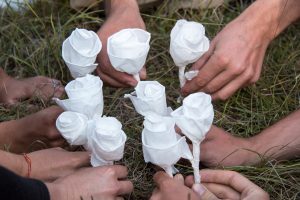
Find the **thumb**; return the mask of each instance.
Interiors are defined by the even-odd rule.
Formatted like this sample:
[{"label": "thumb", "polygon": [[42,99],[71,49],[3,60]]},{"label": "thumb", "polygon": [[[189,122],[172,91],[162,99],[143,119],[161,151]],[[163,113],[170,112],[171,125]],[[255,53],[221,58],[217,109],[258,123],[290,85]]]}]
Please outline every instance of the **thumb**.
[{"label": "thumb", "polygon": [[203,185],[199,184],[195,184],[192,186],[192,190],[199,196],[201,200],[219,200],[219,198],[218,198],[205,187]]}]

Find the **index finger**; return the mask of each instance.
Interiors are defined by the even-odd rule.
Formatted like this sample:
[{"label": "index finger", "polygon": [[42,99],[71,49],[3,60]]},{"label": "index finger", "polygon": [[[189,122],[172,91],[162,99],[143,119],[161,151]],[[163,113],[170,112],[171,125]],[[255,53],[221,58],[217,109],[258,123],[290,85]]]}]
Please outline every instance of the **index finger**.
[{"label": "index finger", "polygon": [[181,91],[184,96],[195,92],[200,90],[201,89],[219,74],[223,71],[224,71],[224,67],[223,63],[218,57],[216,53],[213,53],[206,63],[205,63],[203,67],[199,67],[196,65],[199,65],[198,60],[195,64],[194,62],[193,68],[200,68],[197,77],[193,78],[191,81],[187,81]]}]

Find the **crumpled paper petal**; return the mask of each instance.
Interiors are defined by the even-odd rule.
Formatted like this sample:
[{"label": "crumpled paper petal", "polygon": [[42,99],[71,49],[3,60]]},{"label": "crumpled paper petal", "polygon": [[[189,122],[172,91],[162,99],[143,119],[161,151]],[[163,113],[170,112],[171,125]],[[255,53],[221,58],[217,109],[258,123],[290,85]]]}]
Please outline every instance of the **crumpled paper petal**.
[{"label": "crumpled paper petal", "polygon": [[84,77],[78,78],[74,80],[67,84],[66,88],[66,92],[70,99],[61,100],[57,98],[53,98],[57,104],[61,107],[66,111],[71,111],[81,113],[86,115],[91,120],[95,114],[102,115],[103,111],[103,94],[102,89],[103,83],[100,78],[89,74]]},{"label": "crumpled paper petal", "polygon": [[103,88],[103,83],[99,77],[97,76],[87,74],[83,77],[79,78],[75,78],[77,79],[71,81],[66,85],[65,90],[69,98],[74,99],[79,98],[83,98],[88,96],[92,96],[95,94],[100,94],[102,98],[103,97],[102,86]]},{"label": "crumpled paper petal", "polygon": [[72,77],[76,78],[84,76],[89,73],[93,72],[97,66],[95,63],[97,55],[98,55],[102,48],[102,44],[98,36],[95,32],[82,29],[75,29],[69,37],[63,42],[62,51],[62,56],[71,73]]},{"label": "crumpled paper petal", "polygon": [[[166,117],[160,116],[154,113],[150,113],[152,114],[147,115],[144,122],[144,128],[142,133],[142,137],[143,151],[145,162],[150,162],[159,166],[165,169],[170,169],[181,158],[192,159],[192,155],[190,151],[189,147],[186,141],[185,137],[180,137],[175,131],[175,121],[170,117]],[[174,173],[174,167],[173,170]]]},{"label": "crumpled paper petal", "polygon": [[157,148],[163,148],[167,146],[171,146],[175,143],[177,142],[177,138],[176,134],[174,130],[175,125],[175,121],[170,117],[165,117],[158,115],[154,113],[149,113],[145,118],[144,123],[144,127],[143,131],[145,143],[146,144],[150,146],[154,146]]},{"label": "crumpled paper petal", "polygon": [[91,158],[91,162],[92,166],[97,167],[95,166],[112,165],[114,161],[119,160],[123,158],[125,143],[127,139],[126,135],[122,129],[122,125],[116,118],[112,117],[102,117],[97,114],[94,118],[94,124],[95,130],[89,135],[88,140],[88,148],[92,153]]},{"label": "crumpled paper petal", "polygon": [[150,47],[149,43],[151,37],[150,33],[141,29],[134,28],[130,29],[124,29],[110,36],[107,41],[107,52],[111,63],[114,68],[118,71],[125,72],[133,75],[138,73],[145,64],[146,60]]},{"label": "crumpled paper petal", "polygon": [[56,126],[58,130],[70,145],[82,145],[86,143],[87,141],[87,133],[86,135],[88,128],[88,118],[84,115],[83,114],[69,111],[66,111],[59,115],[59,116],[56,121]]},{"label": "crumpled paper petal", "polygon": [[184,158],[189,160],[193,159],[193,157],[191,153],[188,145],[186,141],[185,137],[181,137],[177,136],[179,138],[176,143],[171,146],[170,146],[163,148],[158,148],[150,146],[145,143],[144,134],[142,134],[143,148],[143,153],[145,162],[150,162],[163,168],[174,165],[176,163],[181,159],[179,158]]},{"label": "crumpled paper petal", "polygon": [[185,73],[185,78],[190,81],[197,76],[198,76],[199,72],[199,70],[192,70]]},{"label": "crumpled paper petal", "polygon": [[92,97],[83,98],[77,99],[69,99],[61,100],[57,98],[53,98],[53,99],[56,103],[58,105],[64,110],[67,111],[71,111],[80,113],[84,114],[90,119],[92,119],[95,114],[102,114],[103,110],[103,104],[102,100],[100,96],[94,96]]},{"label": "crumpled paper petal", "polygon": [[66,60],[65,62],[69,69],[72,77],[75,78],[82,77],[86,75],[86,74],[90,74],[97,68],[98,64],[92,64],[84,66],[74,65],[76,64],[68,63]]},{"label": "crumpled paper petal", "polygon": [[171,56],[173,59],[176,66],[183,67],[198,60],[209,48],[209,39],[205,35],[205,29],[203,25],[199,23],[193,21],[189,22],[185,20],[178,20],[173,28],[171,32],[170,51]]},{"label": "crumpled paper petal", "polygon": [[213,120],[214,116],[214,112],[212,104],[210,95],[200,92],[189,95],[183,101],[183,105],[171,113],[171,115],[174,119],[176,121],[176,125],[180,128],[183,134],[187,136],[190,140],[194,142],[198,142],[202,141],[207,133],[211,127]]},{"label": "crumpled paper petal", "polygon": [[127,94],[123,97],[128,98],[130,98],[137,112],[142,115],[145,116],[148,114],[153,112],[165,116],[169,114],[169,110],[167,107],[165,91],[165,87],[160,84],[159,82],[155,81],[140,81],[136,87],[134,92],[130,94]]}]

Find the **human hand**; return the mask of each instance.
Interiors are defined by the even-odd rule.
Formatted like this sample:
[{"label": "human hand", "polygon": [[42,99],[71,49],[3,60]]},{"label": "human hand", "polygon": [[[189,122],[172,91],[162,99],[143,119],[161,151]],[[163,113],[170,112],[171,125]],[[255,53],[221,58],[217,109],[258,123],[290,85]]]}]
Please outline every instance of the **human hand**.
[{"label": "human hand", "polygon": [[[74,172],[80,168],[85,167],[90,165],[90,157],[88,152],[70,152],[65,150],[61,148],[50,148],[52,149],[47,149],[33,152],[27,155],[31,161],[31,172],[30,177],[32,178],[39,179],[45,181],[52,181],[56,179],[70,174]],[[28,165],[23,156],[22,161],[23,159],[22,175],[26,176],[28,172]]]},{"label": "human hand", "polygon": [[[138,6],[135,0],[125,0],[120,3],[120,1],[111,0],[109,15],[107,19],[97,33],[100,38],[102,42],[102,49],[98,57],[98,61],[99,65],[96,70],[97,73],[104,82],[112,86],[117,87],[131,87],[136,86],[137,82],[133,77],[133,76],[126,73],[120,72],[114,69],[110,62],[107,52],[107,41],[108,37],[122,29],[129,28],[136,28],[145,29],[145,25],[140,15]],[[141,79],[146,79],[146,69],[147,68],[143,67],[139,74]]]},{"label": "human hand", "polygon": [[89,168],[82,169],[70,175],[57,180],[55,182],[46,184],[49,190],[50,195],[52,199],[66,200],[73,199],[84,199],[105,200],[116,200],[123,199],[121,196],[132,192],[133,186],[131,182],[127,180],[123,180],[127,177],[128,172],[126,167],[118,165],[112,166],[105,166],[101,167]]},{"label": "human hand", "polygon": [[212,41],[209,50],[192,66],[192,70],[199,70],[199,75],[185,84],[181,91],[184,96],[197,91],[202,91],[212,95],[213,100],[226,100],[239,89],[254,83],[259,79],[264,57],[267,47],[270,42],[272,37],[269,30],[269,21],[266,22],[265,18],[259,18],[262,13],[257,11],[256,4],[248,9],[233,21],[226,26]]},{"label": "human hand", "polygon": [[252,165],[260,161],[260,159],[257,153],[253,153],[257,151],[256,142],[251,138],[241,138],[234,136],[220,128],[213,125],[207,134],[205,139],[201,144],[201,163],[207,166],[215,166],[220,165],[225,166],[248,165]]},{"label": "human hand", "polygon": [[194,192],[189,188],[184,185],[184,179],[182,175],[181,174],[177,174],[174,178],[172,178],[164,172],[160,171],[161,172],[157,172],[154,176],[154,182],[156,183],[157,187],[153,192],[151,197],[150,200],[197,200],[198,198],[196,193]]},{"label": "human hand", "polygon": [[[236,172],[232,171],[218,170],[201,170],[200,175],[201,173],[201,180],[203,185],[220,199],[234,199],[255,200],[259,199],[262,200],[269,200],[269,196],[266,192],[246,178],[240,174]],[[189,187],[195,187],[194,180],[193,176],[188,176],[185,180],[185,184]],[[201,195],[201,199],[208,199]]]}]

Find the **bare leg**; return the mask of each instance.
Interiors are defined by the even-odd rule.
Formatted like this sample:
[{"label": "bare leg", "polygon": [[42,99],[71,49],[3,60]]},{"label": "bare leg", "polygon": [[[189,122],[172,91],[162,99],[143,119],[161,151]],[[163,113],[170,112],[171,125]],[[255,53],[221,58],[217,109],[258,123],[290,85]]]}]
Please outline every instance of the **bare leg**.
[{"label": "bare leg", "polygon": [[35,96],[44,100],[48,100],[53,97],[59,97],[63,94],[64,90],[60,82],[60,81],[42,76],[38,76],[30,78],[23,79],[21,80],[17,80],[7,75],[1,67],[0,70],[0,103],[7,105],[12,105],[17,103],[18,101],[31,98],[31,97]]},{"label": "bare leg", "polygon": [[214,126],[209,132],[207,137],[201,145],[201,160],[205,165],[212,166],[220,164],[226,166],[255,164],[261,161],[262,158],[267,159],[277,159],[279,160],[296,158],[300,156],[300,110],[298,110],[271,126],[255,136],[250,138],[241,138],[235,137],[226,132],[225,131]]},{"label": "bare leg", "polygon": [[29,152],[29,151],[34,149],[37,140],[42,141],[44,145],[52,147],[63,146],[64,141],[60,134],[57,130],[55,126],[55,121],[58,116],[62,111],[62,109],[56,106],[51,107],[46,109],[25,117],[18,120],[13,120],[5,122],[0,123],[0,147],[15,153]]}]

